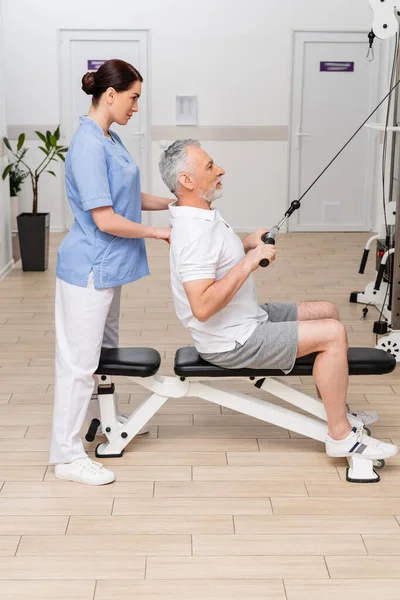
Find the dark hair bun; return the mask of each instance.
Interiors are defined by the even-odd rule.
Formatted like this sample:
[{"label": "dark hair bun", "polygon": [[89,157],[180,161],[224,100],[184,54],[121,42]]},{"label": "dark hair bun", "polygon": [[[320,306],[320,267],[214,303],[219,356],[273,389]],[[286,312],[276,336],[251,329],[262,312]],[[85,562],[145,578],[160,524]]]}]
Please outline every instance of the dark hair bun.
[{"label": "dark hair bun", "polygon": [[127,91],[137,81],[144,82],[141,74],[130,64],[122,60],[116,59],[112,59],[103,63],[96,72],[90,71],[85,74],[82,78],[82,90],[87,94],[93,96],[92,100],[93,106],[97,106],[98,102],[102,95],[108,88],[112,88],[117,92]]},{"label": "dark hair bun", "polygon": [[95,73],[93,72],[88,72],[83,76],[82,81],[82,89],[85,93],[89,95],[93,95],[94,91],[95,84],[94,79]]}]

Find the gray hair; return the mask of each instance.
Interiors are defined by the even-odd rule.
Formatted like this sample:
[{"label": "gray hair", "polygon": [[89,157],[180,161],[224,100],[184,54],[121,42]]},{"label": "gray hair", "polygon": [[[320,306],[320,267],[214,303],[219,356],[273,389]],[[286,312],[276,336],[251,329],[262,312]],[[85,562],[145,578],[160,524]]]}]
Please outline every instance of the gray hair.
[{"label": "gray hair", "polygon": [[187,157],[187,148],[191,146],[200,147],[200,142],[190,139],[183,140],[177,140],[166,149],[162,154],[159,161],[159,168],[163,181],[170,191],[176,195],[179,187],[179,174],[188,170]]}]

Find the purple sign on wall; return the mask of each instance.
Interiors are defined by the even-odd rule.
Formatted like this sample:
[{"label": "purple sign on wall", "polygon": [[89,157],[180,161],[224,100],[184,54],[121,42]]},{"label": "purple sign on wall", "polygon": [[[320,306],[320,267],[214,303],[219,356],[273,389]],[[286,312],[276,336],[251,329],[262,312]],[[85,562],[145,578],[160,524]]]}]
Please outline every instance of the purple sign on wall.
[{"label": "purple sign on wall", "polygon": [[106,62],[106,60],[95,60],[91,59],[93,60],[88,60],[88,70],[91,71],[97,71],[100,67],[100,66]]},{"label": "purple sign on wall", "polygon": [[320,63],[320,72],[354,72],[354,62],[334,61],[325,61]]}]

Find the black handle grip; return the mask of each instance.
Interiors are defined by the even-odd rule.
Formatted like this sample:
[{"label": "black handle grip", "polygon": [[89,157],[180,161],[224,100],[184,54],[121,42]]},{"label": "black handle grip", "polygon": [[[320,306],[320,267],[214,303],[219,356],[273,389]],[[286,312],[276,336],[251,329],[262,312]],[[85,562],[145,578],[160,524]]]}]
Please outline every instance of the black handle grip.
[{"label": "black handle grip", "polygon": [[359,269],[359,274],[364,274],[365,269],[369,254],[369,250],[368,249],[364,249],[363,255],[361,261]]},{"label": "black handle grip", "polygon": [[[266,244],[275,245],[275,238],[273,237],[269,237],[269,232],[267,232],[262,235],[261,240]],[[269,259],[265,258],[260,261],[260,266],[264,268],[269,266],[270,262]]]},{"label": "black handle grip", "polygon": [[95,438],[98,429],[100,425],[100,420],[96,418],[91,421],[91,422],[85,437],[86,441],[91,442],[93,442]]},{"label": "black handle grip", "polygon": [[269,233],[270,232],[265,232],[261,237],[261,241],[266,244],[268,239]]},{"label": "black handle grip", "polygon": [[380,289],[386,266],[386,264],[382,264],[382,262],[379,268],[375,283],[374,290],[379,291]]}]

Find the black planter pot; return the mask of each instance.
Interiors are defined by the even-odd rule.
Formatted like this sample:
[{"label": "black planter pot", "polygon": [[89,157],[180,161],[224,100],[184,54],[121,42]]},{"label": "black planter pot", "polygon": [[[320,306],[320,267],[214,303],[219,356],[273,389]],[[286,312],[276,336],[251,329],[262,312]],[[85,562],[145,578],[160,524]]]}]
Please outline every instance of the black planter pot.
[{"label": "black planter pot", "polygon": [[18,233],[23,271],[45,271],[48,267],[49,239],[50,213],[38,213],[35,217],[30,213],[22,213],[17,217],[18,229]]}]

